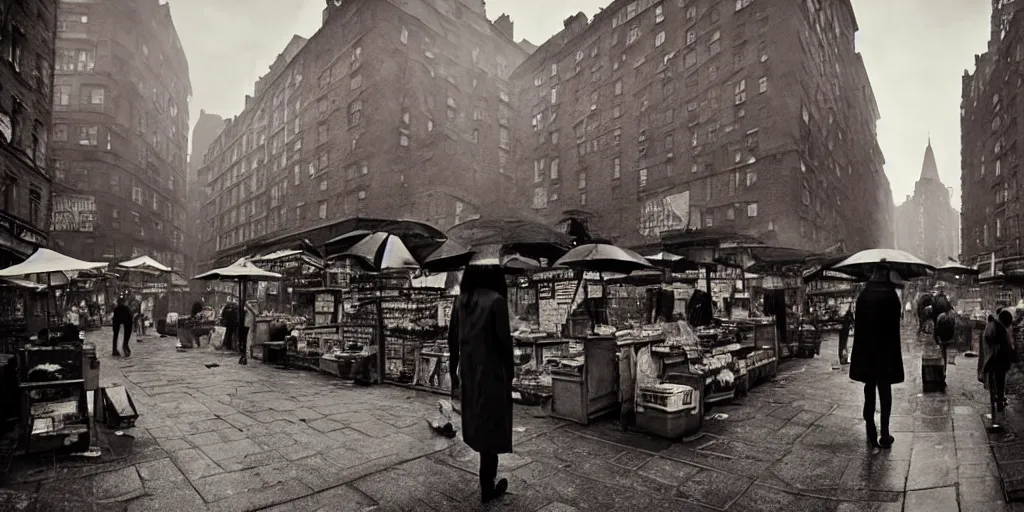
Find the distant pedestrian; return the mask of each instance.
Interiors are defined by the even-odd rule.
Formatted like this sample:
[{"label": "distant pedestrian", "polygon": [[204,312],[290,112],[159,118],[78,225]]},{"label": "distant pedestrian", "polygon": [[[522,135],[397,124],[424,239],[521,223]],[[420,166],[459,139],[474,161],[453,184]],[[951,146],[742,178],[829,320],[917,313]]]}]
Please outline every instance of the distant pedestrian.
[{"label": "distant pedestrian", "polygon": [[127,305],[125,299],[122,297],[117,299],[117,304],[113,312],[112,324],[113,332],[113,356],[116,357],[122,356],[118,349],[118,339],[120,331],[123,329],[123,335],[122,346],[125,357],[129,357],[131,353],[129,346],[129,341],[132,332],[133,322],[131,309]]},{"label": "distant pedestrian", "polygon": [[847,310],[840,320],[839,343],[839,354],[840,364],[849,364],[848,342],[850,330],[854,320],[854,316],[851,310],[847,308]]},{"label": "distant pedestrian", "polygon": [[[872,277],[858,296],[855,307],[857,311],[854,326],[854,344],[850,368],[850,378],[864,384],[864,399],[863,418],[866,425],[867,442],[871,448],[890,448],[895,441],[889,430],[892,401],[891,385],[904,382],[904,373],[900,335],[900,314],[901,304],[889,274],[890,270],[884,263],[876,266]],[[874,421],[876,405],[876,390],[881,411],[881,433],[880,437]]]},{"label": "distant pedestrian", "polygon": [[1013,315],[1008,311],[1000,309],[996,316],[989,315],[987,325],[984,332],[980,349],[978,368],[978,377],[990,394],[990,401],[993,413],[1003,411],[1005,407],[1005,377],[1011,366],[1011,357],[1012,343],[1009,329],[1013,321]]},{"label": "distant pedestrian", "polygon": [[918,298],[917,313],[919,324],[919,333],[927,332],[927,327],[930,316],[930,309],[933,304],[933,296],[929,293],[924,293]]},{"label": "distant pedestrian", "polygon": [[487,503],[505,494],[509,482],[504,478],[496,482],[499,453],[512,453],[512,382],[514,375],[513,346],[510,329],[505,276],[499,268],[470,266],[465,271],[460,285],[461,291],[452,308],[448,339],[452,388],[461,390],[463,439],[469,447],[480,454],[480,468],[479,473],[482,503]]},{"label": "distant pedestrian", "polygon": [[956,336],[957,322],[957,314],[953,311],[945,311],[938,316],[935,322],[934,335],[935,340],[942,350],[943,361],[944,367],[948,362],[948,349]]}]

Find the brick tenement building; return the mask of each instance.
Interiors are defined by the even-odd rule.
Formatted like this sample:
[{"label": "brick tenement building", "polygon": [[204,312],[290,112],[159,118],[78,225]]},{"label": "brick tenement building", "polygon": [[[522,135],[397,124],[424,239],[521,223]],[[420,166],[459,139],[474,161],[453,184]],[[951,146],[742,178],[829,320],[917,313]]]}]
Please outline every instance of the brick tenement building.
[{"label": "brick tenement building", "polygon": [[31,0],[9,3],[0,12],[0,112],[0,240],[0,268],[22,261],[38,247],[47,245],[52,176],[49,169],[47,152],[51,118],[51,93],[53,82],[54,43],[58,4],[57,0]]},{"label": "brick tenement building", "polygon": [[200,172],[208,149],[225,126],[225,120],[220,116],[201,110],[192,132],[192,139],[188,163],[186,213],[186,246],[185,251],[190,257],[183,271],[184,276],[190,277],[197,274],[197,264],[208,259],[213,252],[213,248],[204,243],[201,234],[207,222],[203,219],[201,206],[209,200],[209,189],[206,185],[205,177],[201,178]]},{"label": "brick tenement building", "polygon": [[989,51],[975,58],[974,74],[964,71],[961,111],[962,262],[970,264],[990,262],[992,253],[999,259],[1021,256],[1022,215],[1021,192],[1024,181],[1020,178],[1024,158],[1024,133],[1020,120],[1024,113],[1024,14],[1024,3],[994,0]]},{"label": "brick tenement building", "polygon": [[532,208],[554,223],[569,209],[584,209],[596,216],[590,223],[599,234],[630,246],[656,241],[661,231],[690,227],[719,227],[755,236],[774,245],[817,250],[844,241],[847,251],[893,244],[893,201],[875,131],[878,111],[861,57],[854,49],[854,35],[858,27],[849,1],[787,0],[688,1],[616,0],[589,21],[582,13],[565,20],[565,29],[540,46],[512,75],[517,114],[513,168],[522,208]]},{"label": "brick tenement building", "polygon": [[144,254],[179,269],[184,268],[186,166],[191,88],[186,58],[175,30],[168,5],[157,0],[105,0],[93,2],[61,2],[55,69],[53,143],[55,178],[52,229],[53,246],[66,254],[86,260],[117,261]]},{"label": "brick tenement building", "polygon": [[951,204],[950,192],[940,178],[930,139],[924,155],[920,178],[916,184],[913,196],[908,196],[906,201],[895,209],[896,248],[907,251],[936,266],[940,266],[948,262],[948,258],[959,258],[960,234],[960,215]]},{"label": "brick tenement building", "polygon": [[405,2],[350,0],[328,3],[321,28],[307,41],[297,36],[257,84],[242,113],[232,120],[208,150],[205,169],[212,194],[203,215],[210,221],[207,243],[223,257],[241,251],[250,243],[287,232],[356,216],[409,217],[447,227],[484,208],[497,212],[513,191],[510,174],[512,138],[510,129],[513,109],[507,78],[528,52],[512,40],[512,22],[505,16],[492,23],[486,19],[483,0],[414,0]]}]

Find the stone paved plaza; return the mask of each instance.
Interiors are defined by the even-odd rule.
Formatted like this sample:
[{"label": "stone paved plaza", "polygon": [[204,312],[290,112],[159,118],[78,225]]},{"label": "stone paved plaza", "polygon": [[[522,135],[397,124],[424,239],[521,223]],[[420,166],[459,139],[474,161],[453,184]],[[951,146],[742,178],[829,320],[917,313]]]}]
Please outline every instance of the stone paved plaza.
[{"label": "stone paved plaza", "polygon": [[[124,437],[102,431],[102,458],[16,457],[4,477],[0,510],[59,511],[243,511],[480,510],[476,485],[476,455],[459,441],[441,438],[430,431],[426,421],[437,417],[437,396],[392,386],[358,387],[324,375],[273,368],[256,362],[241,368],[232,356],[203,349],[176,353],[173,338],[150,337],[134,345],[131,359],[109,358],[109,328],[89,334],[101,349],[103,385],[123,384],[129,389],[142,416]],[[894,389],[893,429],[897,444],[890,450],[872,453],[866,448],[860,414],[861,388],[836,367],[835,338],[825,342],[819,358],[783,362],[778,377],[731,405],[714,409],[728,418],[708,420],[700,436],[678,443],[620,430],[614,418],[585,427],[543,417],[537,408],[516,409],[515,454],[502,457],[500,472],[510,478],[510,494],[486,509],[556,512],[577,510],[882,511],[1016,511],[1004,502],[998,471],[982,417],[986,394],[973,376],[977,360],[960,358],[951,369],[947,394],[921,394],[919,354],[921,344],[910,327],[904,335],[907,382]]]}]

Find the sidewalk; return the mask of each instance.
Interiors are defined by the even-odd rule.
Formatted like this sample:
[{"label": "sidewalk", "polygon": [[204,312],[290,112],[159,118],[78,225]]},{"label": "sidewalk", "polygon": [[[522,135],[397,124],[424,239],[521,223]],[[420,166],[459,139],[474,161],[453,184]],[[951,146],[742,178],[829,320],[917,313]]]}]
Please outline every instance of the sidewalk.
[{"label": "sidewalk", "polygon": [[[100,349],[103,384],[126,384],[142,416],[128,438],[104,433],[104,457],[92,461],[16,458],[0,493],[0,511],[6,498],[30,511],[158,511],[477,510],[476,455],[460,442],[443,439],[430,432],[425,420],[435,417],[438,397],[390,386],[356,387],[323,375],[275,369],[256,362],[241,368],[232,356],[201,349],[177,354],[173,338],[150,338],[134,345],[131,359],[114,361],[107,353],[108,329],[89,334]],[[783,362],[779,377],[733,405],[714,409],[728,418],[708,421],[700,437],[679,443],[622,431],[613,419],[583,427],[545,418],[532,408],[516,409],[515,454],[502,456],[500,472],[509,477],[511,494],[490,508],[520,511],[624,510],[745,511],[1005,511],[997,470],[981,420],[984,395],[973,374],[975,360],[963,360],[951,369],[947,394],[920,394],[919,342],[905,342],[907,382],[894,388],[893,430],[897,440],[892,450],[870,453],[864,443],[860,387],[834,366],[835,338],[823,344],[821,358]]]}]

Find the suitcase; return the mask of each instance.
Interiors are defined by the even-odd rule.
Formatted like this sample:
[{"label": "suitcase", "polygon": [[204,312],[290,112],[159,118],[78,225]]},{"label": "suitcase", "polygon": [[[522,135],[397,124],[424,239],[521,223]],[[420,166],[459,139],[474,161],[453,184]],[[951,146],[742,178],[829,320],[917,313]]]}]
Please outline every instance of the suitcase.
[{"label": "suitcase", "polygon": [[946,371],[941,349],[937,346],[927,348],[921,357],[922,379],[922,387],[924,392],[938,392],[945,391],[946,387],[945,377]]}]

